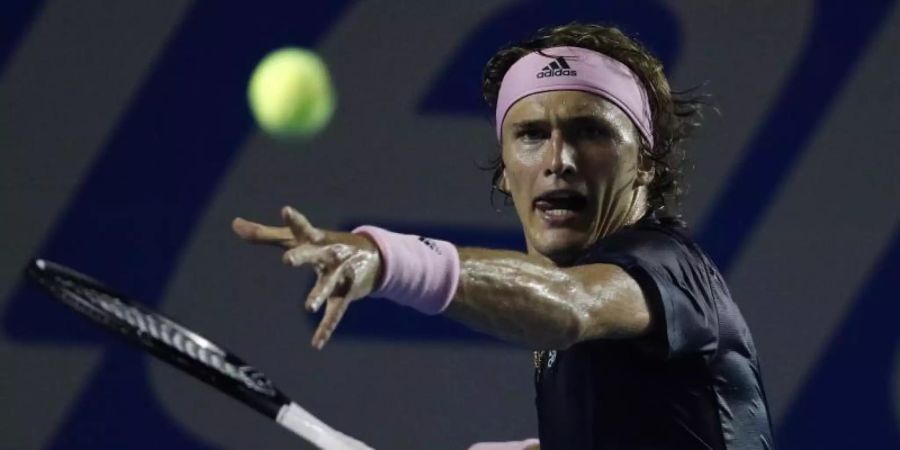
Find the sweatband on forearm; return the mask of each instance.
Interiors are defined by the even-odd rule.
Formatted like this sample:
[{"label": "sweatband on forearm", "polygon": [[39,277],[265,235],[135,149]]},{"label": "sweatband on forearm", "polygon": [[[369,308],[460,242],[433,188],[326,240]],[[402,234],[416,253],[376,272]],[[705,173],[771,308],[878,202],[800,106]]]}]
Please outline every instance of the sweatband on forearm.
[{"label": "sweatband on forearm", "polygon": [[443,312],[450,303],[457,289],[460,272],[460,261],[456,247],[449,242],[412,235],[395,233],[377,227],[365,225],[355,228],[352,233],[366,235],[374,241],[380,252],[382,265],[382,279],[380,284],[371,295],[374,297],[387,298],[397,303],[411,307],[423,313],[433,315]]}]

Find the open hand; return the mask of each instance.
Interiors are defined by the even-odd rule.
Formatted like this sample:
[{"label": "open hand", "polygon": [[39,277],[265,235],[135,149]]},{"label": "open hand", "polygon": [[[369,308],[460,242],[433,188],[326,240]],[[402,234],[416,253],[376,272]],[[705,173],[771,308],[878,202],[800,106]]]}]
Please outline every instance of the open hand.
[{"label": "open hand", "polygon": [[317,273],[317,282],[308,295],[305,305],[308,311],[317,312],[322,304],[326,305],[324,316],[312,338],[312,346],[320,350],[330,338],[351,302],[365,297],[373,291],[380,279],[381,263],[379,252],[374,243],[367,237],[350,233],[329,231],[316,228],[301,214],[291,207],[284,207],[281,212],[282,218],[287,226],[279,227],[268,226],[238,218],[231,224],[235,233],[248,242],[275,246],[285,249],[282,259],[284,263],[294,268],[309,264]]}]

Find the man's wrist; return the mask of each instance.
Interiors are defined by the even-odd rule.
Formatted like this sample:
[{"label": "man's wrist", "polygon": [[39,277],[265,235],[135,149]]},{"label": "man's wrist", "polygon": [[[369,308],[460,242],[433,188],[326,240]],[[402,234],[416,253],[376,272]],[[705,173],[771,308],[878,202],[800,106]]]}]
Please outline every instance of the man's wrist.
[{"label": "man's wrist", "polygon": [[374,226],[362,226],[353,230],[353,234],[360,234],[369,238],[378,249],[381,261],[379,279],[371,295],[375,297],[384,297],[427,314],[439,314],[447,308],[458,286],[460,267],[460,262],[457,249],[449,242],[412,235],[394,233]]}]

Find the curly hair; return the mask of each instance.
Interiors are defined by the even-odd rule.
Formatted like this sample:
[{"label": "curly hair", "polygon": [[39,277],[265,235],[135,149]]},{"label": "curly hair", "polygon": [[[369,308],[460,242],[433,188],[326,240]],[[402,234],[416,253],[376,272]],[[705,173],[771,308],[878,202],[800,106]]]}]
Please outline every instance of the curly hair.
[{"label": "curly hair", "polygon": [[[653,121],[653,148],[642,136],[640,150],[643,157],[652,162],[655,175],[647,190],[649,208],[660,212],[667,216],[678,217],[676,210],[683,192],[682,169],[686,158],[685,141],[694,129],[700,126],[702,118],[703,96],[693,95],[694,89],[680,92],[672,91],[663,71],[663,64],[637,41],[613,26],[573,22],[569,24],[541,29],[531,38],[507,46],[496,53],[487,63],[482,76],[482,93],[484,100],[492,110],[496,108],[501,83],[505,74],[516,61],[527,54],[547,48],[561,46],[574,46],[596,51],[611,57],[627,65],[641,80],[647,92]],[[504,166],[502,154],[496,156],[485,169],[493,171],[492,189],[500,191],[508,202],[511,194],[500,189],[498,185]]]}]

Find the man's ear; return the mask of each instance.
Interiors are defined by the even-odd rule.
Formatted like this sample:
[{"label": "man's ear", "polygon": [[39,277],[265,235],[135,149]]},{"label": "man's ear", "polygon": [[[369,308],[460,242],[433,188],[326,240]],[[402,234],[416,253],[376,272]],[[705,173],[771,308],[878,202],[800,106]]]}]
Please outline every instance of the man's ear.
[{"label": "man's ear", "polygon": [[653,180],[655,176],[655,168],[653,161],[641,154],[639,154],[639,159],[635,182],[637,186],[648,186]]},{"label": "man's ear", "polygon": [[497,189],[506,194],[511,195],[510,193],[506,169],[504,168],[499,179],[497,183]]}]

